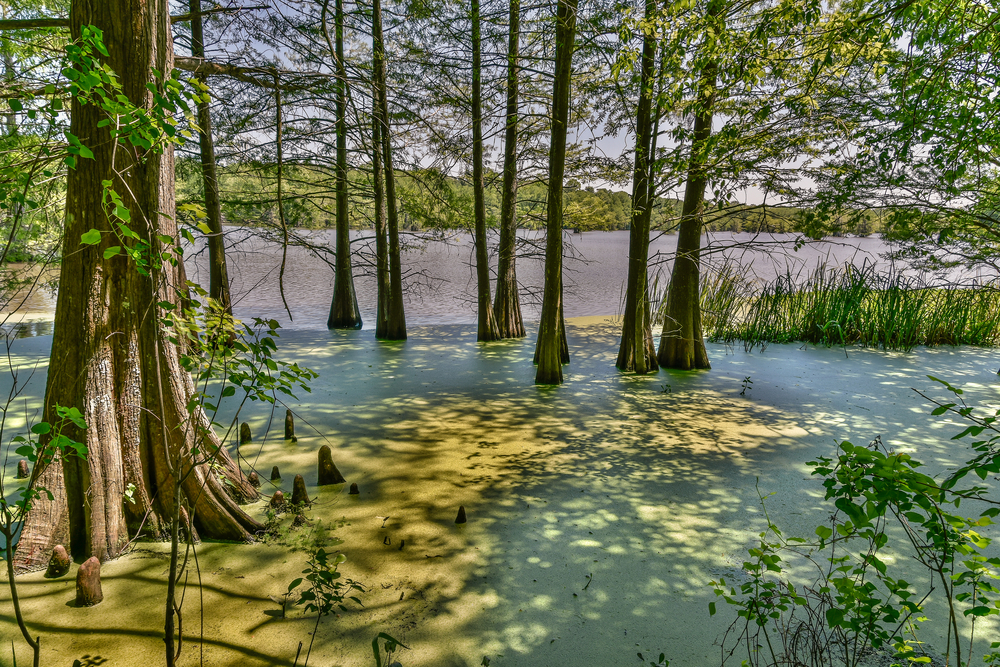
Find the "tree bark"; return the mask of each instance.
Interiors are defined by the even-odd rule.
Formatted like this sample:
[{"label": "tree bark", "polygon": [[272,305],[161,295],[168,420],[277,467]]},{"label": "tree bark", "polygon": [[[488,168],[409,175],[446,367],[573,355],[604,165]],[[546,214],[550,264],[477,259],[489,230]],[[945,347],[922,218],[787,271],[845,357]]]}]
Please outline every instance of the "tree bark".
[{"label": "tree bark", "polygon": [[508,63],[507,71],[506,118],[500,223],[500,237],[498,247],[498,267],[494,313],[500,338],[522,337],[526,335],[521,312],[516,272],[516,239],[517,227],[516,208],[518,184],[517,179],[517,149],[519,90],[519,34],[520,0],[510,0],[509,10]]},{"label": "tree bark", "polygon": [[[351,258],[348,206],[347,123],[347,75],[344,57],[344,9],[343,0],[335,0],[335,47],[333,53],[337,77],[336,84],[336,244],[334,291],[327,327],[331,329],[361,329],[362,323],[353,278],[353,270]],[[329,41],[326,19],[327,6],[324,2],[322,22],[324,33]]]},{"label": "tree bark", "polygon": [[[208,237],[210,275],[209,296],[216,301],[227,315],[232,316],[232,305],[222,224],[221,204],[213,139],[209,101],[205,99],[198,102],[197,109],[201,163],[205,197],[206,221],[210,231]],[[201,0],[190,0],[192,42],[191,51],[194,58],[205,58],[205,52],[201,8]],[[202,84],[207,84],[207,76],[200,73],[197,77]]]},{"label": "tree bark", "polygon": [[407,338],[402,289],[402,275],[397,206],[388,108],[385,51],[383,34],[381,0],[372,0],[374,85],[376,93],[376,116],[381,137],[382,158],[384,169],[385,197],[387,216],[389,280],[389,289],[387,303],[386,323],[383,338],[387,340],[403,340]]},{"label": "tree bark", "polygon": [[[714,103],[717,95],[717,62],[709,58],[702,69],[694,109],[695,117],[690,160],[678,236],[678,243],[668,293],[668,299],[658,353],[658,363],[665,368],[686,370],[695,369],[710,369],[710,365],[704,343],[700,307],[700,256],[704,203]],[[711,0],[707,10],[707,42],[721,27],[721,19],[724,5],[721,0]]]},{"label": "tree bark", "polygon": [[375,216],[376,273],[377,299],[375,337],[379,339],[387,338],[390,285],[388,247],[386,224],[386,208],[385,204],[381,134],[381,120],[376,110],[377,93],[373,90],[372,151],[373,185]]},{"label": "tree bark", "polygon": [[[648,279],[649,230],[651,208],[653,204],[650,187],[652,159],[652,103],[654,83],[655,36],[651,30],[644,33],[640,70],[640,90],[636,120],[636,137],[630,234],[629,265],[621,342],[616,364],[619,369],[644,374],[658,370],[651,328],[649,308]],[[655,1],[645,0],[645,19],[652,22],[655,9]]]},{"label": "tree bark", "polygon": [[[138,530],[164,537],[175,505],[175,481],[181,478],[180,493],[195,511],[195,520],[203,537],[247,542],[259,527],[224,490],[223,481],[212,466],[199,462],[211,453],[242,499],[257,498],[257,492],[244,480],[200,409],[186,410],[196,391],[191,377],[181,368],[179,349],[163,325],[159,303],[180,304],[179,266],[150,264],[149,275],[142,275],[123,252],[104,259],[104,250],[120,243],[102,207],[102,180],[110,180],[131,213],[131,228],[149,248],[152,261],[168,250],[158,236],[176,237],[173,152],[169,147],[161,154],[140,155],[132,148],[114,144],[107,127],[99,127],[102,111],[73,99],[70,131],[94,152],[94,160],[69,171],[60,285],[44,406],[44,420],[57,423],[56,406],[78,406],[88,423],[86,430],[69,427],[63,433],[89,447],[86,459],[70,457],[48,468],[37,481],[55,494],[52,501],[44,495],[33,507],[24,526],[17,554],[18,569],[43,567],[63,528],[68,526],[69,546],[75,558],[114,558]],[[83,24],[102,28],[110,67],[119,74],[123,94],[135,105],[151,109],[154,95],[145,85],[163,86],[152,77],[152,68],[168,73],[172,65],[172,47],[166,0],[138,4],[125,0],[76,0],[71,7],[71,35],[79,39]],[[91,228],[103,233],[98,245],[82,245],[81,236]],[[132,486],[134,503],[126,501],[125,492]]]},{"label": "tree bark", "polygon": [[570,96],[572,59],[574,48],[577,13],[577,0],[559,0],[556,21],[556,44],[548,182],[545,276],[541,319],[536,350],[537,366],[535,384],[561,384],[563,379],[561,366],[568,356],[562,308],[562,259],[563,181],[565,170],[566,146]]},{"label": "tree bark", "polygon": [[[10,50],[10,42],[5,38],[0,38],[0,53],[2,57],[4,69],[3,77],[8,90],[12,88],[15,76],[15,71],[13,59]],[[16,114],[11,110],[2,113],[6,136],[14,136],[17,132],[17,121]]]},{"label": "tree bark", "polygon": [[491,290],[487,243],[487,236],[485,202],[485,187],[483,161],[481,60],[481,37],[480,4],[479,0],[471,0],[472,37],[472,115],[473,151],[474,230],[477,283],[478,319],[477,342],[491,342],[501,338],[491,302]]}]

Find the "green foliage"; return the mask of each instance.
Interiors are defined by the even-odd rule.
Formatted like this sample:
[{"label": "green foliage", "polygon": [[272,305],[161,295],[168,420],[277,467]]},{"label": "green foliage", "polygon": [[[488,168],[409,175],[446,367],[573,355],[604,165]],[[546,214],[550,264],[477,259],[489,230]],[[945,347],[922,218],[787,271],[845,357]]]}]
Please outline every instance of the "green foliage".
[{"label": "green foliage", "polygon": [[[872,651],[890,652],[898,660],[916,663],[932,661],[922,653],[917,624],[926,619],[924,603],[935,589],[946,604],[949,660],[959,667],[971,661],[972,640],[979,619],[1000,615],[1000,558],[990,555],[991,538],[986,533],[1000,511],[1000,503],[989,496],[987,486],[961,484],[972,473],[981,480],[1000,471],[1000,410],[980,418],[960,399],[963,391],[933,377],[957,398],[952,402],[936,402],[935,414],[954,413],[971,423],[952,440],[972,436],[974,457],[940,480],[920,472],[922,464],[907,454],[887,450],[878,438],[865,448],[842,441],[836,457],[822,457],[808,463],[823,480],[825,499],[833,504],[830,522],[816,527],[812,539],[786,538],[765,512],[767,527],[741,568],[747,580],[735,587],[721,579],[712,583],[716,593],[738,616],[725,639],[725,655],[745,655],[745,665],[797,664],[809,658],[816,665],[859,665]],[[906,557],[921,565],[929,577],[926,590],[893,574],[892,564]],[[819,573],[817,581],[797,587],[784,577],[802,559]],[[962,501],[984,502],[988,507],[972,518],[958,513]],[[986,664],[1000,664],[999,642],[994,642]],[[966,616],[969,630],[962,632],[957,617]],[[717,613],[714,601],[708,610]]]},{"label": "green foliage", "polygon": [[[105,117],[98,122],[98,127],[107,127],[115,144],[142,163],[151,155],[161,153],[169,144],[182,144],[193,136],[191,128],[196,129],[192,105],[209,98],[205,85],[193,77],[182,83],[174,70],[169,78],[154,70],[154,81],[146,84],[154,102],[149,109],[137,105],[125,96],[118,75],[99,56],[108,57],[101,30],[93,26],[83,26],[79,40],[66,46],[65,64],[61,73],[70,81],[69,92],[80,104],[97,106]],[[135,231],[135,224],[143,223],[150,228],[157,227],[150,220],[157,212],[134,210],[143,220],[133,220],[133,208],[115,188],[115,181],[108,179],[103,181],[102,206],[111,227],[107,232],[93,228],[81,236],[82,245],[103,245],[105,233],[113,235],[118,243],[102,248],[103,259],[109,259],[124,251],[142,275],[158,269],[163,261],[175,262],[181,251],[170,236],[159,237],[158,241],[165,245],[165,251],[155,251],[153,240]],[[68,156],[65,161],[70,168],[76,168],[79,159],[94,159],[94,153],[71,133],[66,132]],[[185,119],[189,127],[182,127],[177,117]]]},{"label": "green foliage", "polygon": [[[53,496],[50,490],[35,483],[42,469],[63,458],[73,456],[86,459],[87,453],[86,445],[70,437],[69,432],[86,430],[87,426],[83,416],[78,408],[55,405],[57,420],[54,424],[47,422],[39,422],[33,425],[27,435],[19,435],[11,438],[11,447],[16,445],[15,454],[28,460],[36,468],[28,482],[17,489],[17,500],[9,502],[4,487],[0,482],[0,531],[6,538],[6,545],[11,544],[11,539],[31,508],[34,501],[44,495],[51,500]],[[3,410],[3,419],[6,420],[6,406]],[[6,557],[6,546],[0,553]]]},{"label": "green foliage", "polygon": [[657,660],[647,660],[641,652],[637,652],[637,657],[641,660],[639,661],[648,662],[650,667],[669,667],[670,661],[666,659],[665,653],[660,653]]},{"label": "green foliage", "polygon": [[351,591],[364,592],[363,586],[350,578],[342,581],[338,566],[347,560],[343,553],[328,553],[324,548],[318,548],[309,558],[306,569],[302,573],[306,576],[293,580],[287,588],[290,595],[305,584],[297,596],[296,604],[304,604],[307,611],[317,613],[320,617],[331,614],[337,609],[348,611],[347,607],[343,604],[344,600],[350,600],[363,607],[360,598],[350,595]]},{"label": "green foliage", "polygon": [[816,179],[819,186],[818,221],[822,223],[848,209],[880,208],[884,213],[887,233],[898,242],[899,255],[933,268],[958,264],[992,266],[1000,240],[1000,161],[994,148],[1000,139],[1000,99],[990,92],[1000,87],[1000,61],[995,57],[1000,44],[994,5],[968,0],[945,3],[927,0],[898,4],[881,0],[870,0],[846,6],[832,33],[847,37],[838,44],[833,56],[843,59],[846,72],[854,72],[826,91],[824,107],[834,111],[849,132],[843,145],[852,149],[832,152]]},{"label": "green foliage", "polygon": [[[240,391],[250,400],[274,403],[279,393],[293,399],[297,398],[293,390],[300,389],[310,393],[309,381],[318,377],[317,373],[296,363],[288,363],[274,358],[280,324],[274,319],[253,318],[252,325],[230,318],[215,300],[209,298],[200,286],[190,282],[193,293],[205,299],[204,308],[198,301],[192,304],[193,308],[181,313],[174,312],[170,304],[161,304],[167,312],[162,321],[173,333],[171,340],[182,347],[181,364],[198,381],[221,379],[220,398],[231,396]],[[198,395],[197,400],[216,398],[212,395]],[[214,411],[217,406],[207,403],[206,408]]]},{"label": "green foliage", "polygon": [[982,286],[975,289],[955,288],[934,288],[899,273],[878,273],[872,264],[859,267],[850,265],[838,270],[821,266],[803,280],[789,272],[763,285],[746,280],[731,266],[704,277],[701,294],[704,327],[710,339],[731,344],[741,340],[747,350],[773,343],[800,341],[826,345],[859,345],[906,351],[917,345],[996,345],[1000,340],[1000,304],[995,286]]},{"label": "green foliage", "polygon": [[[161,151],[166,143],[181,144],[192,136],[191,129],[181,128],[176,116],[180,115],[193,125],[195,121],[189,103],[208,99],[204,85],[196,79],[190,79],[185,83],[176,78],[176,69],[169,78],[154,70],[155,81],[147,84],[148,91],[153,95],[154,103],[150,109],[139,108],[122,94],[122,86],[117,75],[107,64],[100,61],[98,55],[108,57],[101,30],[93,26],[83,26],[79,41],[66,46],[67,64],[61,72],[70,82],[70,94],[82,104],[94,104],[107,116],[98,123],[98,127],[108,127],[113,140],[140,150],[139,155]],[[71,146],[70,154],[92,159],[93,154],[74,137],[68,137]]]},{"label": "green foliage", "polygon": [[[392,662],[392,655],[400,648],[408,649],[409,648],[393,637],[385,633],[380,632],[372,641],[372,649],[376,667],[388,667]],[[490,662],[488,658],[484,657],[481,665],[488,667]],[[382,650],[385,654],[384,659],[382,656]],[[382,640],[381,647],[378,640]]]}]

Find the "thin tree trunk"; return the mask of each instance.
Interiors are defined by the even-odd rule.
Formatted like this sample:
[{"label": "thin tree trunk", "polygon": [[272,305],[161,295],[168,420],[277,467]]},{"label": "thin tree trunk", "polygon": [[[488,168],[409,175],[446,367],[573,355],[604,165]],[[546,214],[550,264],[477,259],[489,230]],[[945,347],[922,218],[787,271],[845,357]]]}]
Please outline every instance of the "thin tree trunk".
[{"label": "thin tree trunk", "polygon": [[276,204],[279,222],[282,233],[282,253],[279,274],[279,293],[283,304],[291,322],[293,318],[286,297],[284,287],[284,279],[287,263],[287,255],[289,240],[287,223],[284,208],[283,185],[283,106],[282,93],[278,73],[274,69],[275,121],[276,173]]},{"label": "thin tree trunk", "polygon": [[377,303],[375,337],[382,340],[388,336],[388,320],[390,284],[387,234],[386,229],[386,213],[384,189],[383,166],[381,151],[381,121],[375,108],[377,95],[373,95],[373,114],[372,129],[373,183],[375,215],[376,267]]},{"label": "thin tree trunk", "polygon": [[[331,329],[361,329],[362,323],[353,278],[350,243],[350,230],[348,208],[347,123],[347,75],[344,57],[344,9],[343,0],[335,0],[335,34],[336,46],[332,48],[337,76],[336,87],[336,257],[336,270],[334,282],[334,293],[327,325]],[[330,40],[326,22],[327,2],[323,4],[322,26],[329,45]]]},{"label": "thin tree trunk", "polygon": [[[640,91],[636,120],[636,135],[630,236],[629,265],[621,341],[616,366],[622,370],[633,370],[639,374],[655,372],[658,368],[652,344],[649,309],[648,278],[649,226],[652,203],[650,183],[652,129],[651,114],[654,83],[655,37],[652,31],[644,32],[640,69]],[[645,16],[647,21],[652,21],[655,8],[654,0],[645,0]]]},{"label": "thin tree trunk", "polygon": [[387,95],[385,52],[382,23],[381,0],[373,0],[372,16],[373,27],[374,81],[376,92],[376,116],[379,121],[384,169],[385,194],[388,228],[389,288],[387,307],[387,321],[383,338],[387,340],[403,340],[407,338],[402,288],[402,276],[398,218]]},{"label": "thin tree trunk", "polygon": [[568,354],[562,309],[562,259],[563,181],[565,169],[567,130],[569,112],[572,59],[574,48],[577,13],[577,0],[559,0],[556,21],[556,45],[552,113],[551,140],[549,158],[545,276],[542,310],[536,351],[537,361],[535,384],[561,384],[563,379],[561,366]]},{"label": "thin tree trunk", "polygon": [[[15,78],[15,71],[13,58],[10,52],[10,42],[5,38],[0,38],[0,52],[2,56],[4,68],[3,78],[9,89]],[[8,136],[14,136],[17,131],[17,123],[16,114],[11,110],[3,112],[4,124],[6,127],[5,134]]]},{"label": "thin tree trunk", "polygon": [[[44,566],[56,541],[65,542],[61,527],[69,525],[68,545],[75,558],[113,559],[139,529],[163,538],[172,514],[176,478],[183,477],[179,490],[195,511],[202,536],[246,542],[260,526],[236,505],[213,467],[199,461],[212,455],[241,498],[257,498],[257,492],[245,481],[213,432],[204,411],[186,409],[196,393],[192,379],[181,367],[178,348],[161,320],[160,303],[177,305],[180,298],[179,269],[169,264],[149,266],[149,275],[140,274],[125,253],[104,257],[107,248],[120,244],[102,207],[103,181],[109,179],[131,213],[131,228],[156,258],[168,250],[158,236],[176,237],[173,153],[138,155],[112,141],[108,128],[97,125],[104,117],[94,104],[84,105],[73,99],[70,131],[94,152],[94,159],[69,171],[59,295],[44,405],[44,421],[58,422],[55,406],[79,407],[88,425],[84,431],[70,425],[63,433],[89,447],[87,458],[68,457],[62,466],[50,466],[37,482],[53,491],[52,501],[45,494],[35,503],[25,523],[17,554],[18,570]],[[70,8],[71,35],[78,40],[83,24],[101,27],[110,56],[105,61],[120,77],[123,95],[141,108],[152,108],[154,93],[147,89],[153,67],[168,74],[172,66],[172,47],[166,0],[136,6],[127,0],[77,0]],[[94,246],[81,244],[81,236],[92,228],[102,232],[102,241]],[[132,485],[134,505],[125,495]]]},{"label": "thin tree trunk", "polygon": [[[668,299],[658,353],[658,362],[665,368],[688,370],[693,369],[707,369],[711,368],[704,343],[700,307],[700,254],[705,190],[707,183],[707,167],[713,112],[716,95],[717,63],[710,59],[701,72],[688,174],[679,228],[677,249],[668,292]],[[708,28],[710,32],[720,29],[723,6],[722,0],[712,0],[707,9]]]},{"label": "thin tree trunk", "polygon": [[472,28],[472,110],[473,156],[474,224],[478,303],[478,318],[477,339],[480,343],[494,341],[501,338],[492,306],[489,263],[488,259],[483,160],[481,58],[480,0],[471,0]]},{"label": "thin tree trunk", "polygon": [[[209,101],[205,99],[198,102],[197,109],[201,163],[205,197],[206,223],[210,231],[208,235],[210,277],[209,296],[218,303],[226,314],[232,316],[232,305],[222,224],[221,206],[215,153],[212,135],[212,126]],[[190,0],[192,43],[191,49],[193,57],[203,59],[205,55],[203,28],[201,12],[201,0]],[[196,75],[201,84],[207,84],[207,75]]]},{"label": "thin tree trunk", "polygon": [[520,0],[510,0],[509,13],[509,25],[507,83],[507,100],[500,224],[500,236],[498,248],[498,268],[494,312],[500,338],[522,337],[526,335],[521,311],[516,273],[516,244],[517,222],[516,213],[517,191],[517,153],[519,74],[519,26]]},{"label": "thin tree trunk", "polygon": [[[659,134],[659,124],[663,111],[662,106],[658,101],[654,116],[654,120],[649,152],[649,172],[647,200],[648,204],[644,213],[644,225],[648,233],[651,229],[651,219],[656,200],[656,176],[658,169],[656,162],[657,141]],[[646,357],[653,370],[658,370],[659,366],[656,356],[656,348],[652,330],[652,303],[648,302],[646,307],[641,311],[645,319],[642,329],[642,333],[646,350]],[[666,59],[661,54],[661,67],[659,77],[659,85],[661,94],[664,83],[666,72]],[[648,276],[648,260],[646,278],[647,284],[645,293],[649,299]],[[648,258],[648,241],[646,247],[646,255]],[[637,340],[636,345],[640,345]]]}]

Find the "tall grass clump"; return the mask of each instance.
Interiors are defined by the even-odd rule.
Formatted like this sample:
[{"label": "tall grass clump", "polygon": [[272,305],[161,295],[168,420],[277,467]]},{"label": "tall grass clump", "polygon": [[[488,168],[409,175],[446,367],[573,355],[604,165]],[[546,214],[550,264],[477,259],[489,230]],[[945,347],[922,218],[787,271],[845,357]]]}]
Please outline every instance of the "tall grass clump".
[{"label": "tall grass clump", "polygon": [[907,351],[918,345],[963,345],[994,346],[1000,344],[1000,289],[995,285],[981,285],[973,288],[954,286],[935,286],[897,271],[879,272],[871,262],[859,266],[849,265],[833,268],[820,264],[812,273],[802,277],[787,270],[772,281],[761,283],[741,275],[738,266],[728,263],[702,276],[701,297],[704,329],[710,340],[731,345],[741,342],[747,351],[770,344],[798,341],[827,345],[853,345]]}]

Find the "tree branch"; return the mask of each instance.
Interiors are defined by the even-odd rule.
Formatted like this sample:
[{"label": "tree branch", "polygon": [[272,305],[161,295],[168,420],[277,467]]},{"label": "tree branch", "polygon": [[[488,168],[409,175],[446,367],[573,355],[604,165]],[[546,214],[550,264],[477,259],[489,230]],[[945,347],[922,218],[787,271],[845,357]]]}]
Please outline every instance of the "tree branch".
[{"label": "tree branch", "polygon": [[[39,18],[37,19],[22,19],[0,20],[0,31],[18,30],[44,28],[69,28],[69,18]],[[207,10],[197,13],[189,13],[171,16],[171,23],[177,23],[190,21],[197,15],[203,16],[217,14],[228,14],[243,11],[262,9],[267,9],[268,5],[255,5],[257,6],[221,8]]]}]

